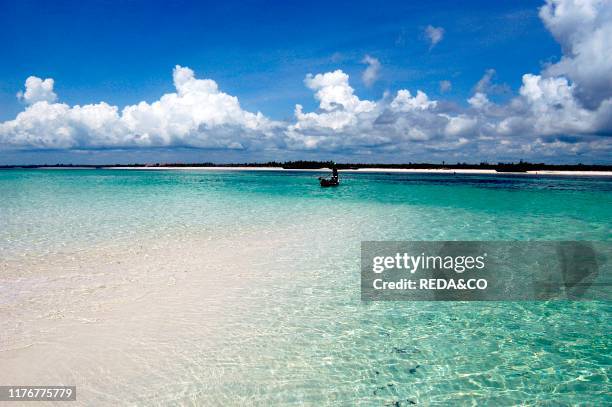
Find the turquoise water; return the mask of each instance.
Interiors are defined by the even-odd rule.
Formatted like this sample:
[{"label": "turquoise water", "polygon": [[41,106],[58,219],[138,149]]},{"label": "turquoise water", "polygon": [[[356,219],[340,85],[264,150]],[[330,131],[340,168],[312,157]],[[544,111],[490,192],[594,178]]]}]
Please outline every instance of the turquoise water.
[{"label": "turquoise water", "polygon": [[[171,363],[174,376],[195,384],[192,393],[181,396],[158,396],[157,403],[188,400],[206,404],[275,404],[390,405],[469,403],[499,405],[528,404],[570,404],[601,405],[610,403],[611,304],[607,302],[475,303],[362,303],[359,299],[359,243],[363,240],[612,240],[612,180],[607,178],[499,175],[344,174],[341,187],[321,189],[313,172],[78,170],[0,170],[0,257],[11,262],[66,255],[100,245],[126,246],[151,238],[179,241],[201,236],[238,242],[241,236],[283,236],[283,242],[265,262],[266,270],[278,277],[270,284],[253,285],[244,304],[239,298],[223,342],[224,353],[212,356],[194,342],[185,343]],[[217,381],[202,380],[213,371],[222,372]],[[153,400],[132,396],[134,401]],[[238,272],[229,266],[225,273]]]},{"label": "turquoise water", "polygon": [[0,211],[0,238],[2,254],[48,251],[77,242],[129,238],[132,234],[157,233],[187,229],[208,230],[221,233],[236,232],[262,226],[272,228],[277,224],[291,224],[312,216],[353,217],[356,236],[346,236],[347,239],[500,240],[612,240],[612,183],[611,179],[473,175],[348,174],[343,177],[343,188],[322,190],[316,183],[316,173],[147,171],[119,170],[9,170],[0,172]]}]

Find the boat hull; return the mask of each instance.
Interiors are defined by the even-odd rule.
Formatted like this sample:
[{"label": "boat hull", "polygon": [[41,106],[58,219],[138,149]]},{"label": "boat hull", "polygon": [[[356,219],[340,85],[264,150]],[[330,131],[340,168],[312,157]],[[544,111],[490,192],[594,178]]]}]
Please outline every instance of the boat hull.
[{"label": "boat hull", "polygon": [[332,187],[339,186],[339,180],[335,179],[337,180],[331,179],[321,178],[319,179],[321,187]]}]

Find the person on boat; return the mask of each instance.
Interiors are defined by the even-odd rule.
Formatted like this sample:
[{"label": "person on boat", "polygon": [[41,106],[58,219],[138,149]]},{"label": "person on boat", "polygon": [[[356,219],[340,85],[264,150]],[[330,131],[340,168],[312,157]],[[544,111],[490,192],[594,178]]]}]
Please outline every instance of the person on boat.
[{"label": "person on boat", "polygon": [[337,181],[338,179],[338,170],[335,164],[334,164],[332,168],[332,180]]}]

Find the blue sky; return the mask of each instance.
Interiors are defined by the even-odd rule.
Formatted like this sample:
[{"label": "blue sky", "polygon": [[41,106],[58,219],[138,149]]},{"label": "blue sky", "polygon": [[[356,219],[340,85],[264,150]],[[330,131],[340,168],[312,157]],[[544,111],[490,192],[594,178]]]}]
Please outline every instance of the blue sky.
[{"label": "blue sky", "polygon": [[[238,96],[246,109],[263,113],[277,119],[291,118],[295,103],[314,108],[316,103],[302,82],[307,73],[325,72],[339,68],[356,77],[363,69],[362,59],[365,53],[378,58],[383,65],[380,81],[370,89],[355,79],[354,86],[361,97],[376,99],[387,89],[417,88],[436,95],[441,80],[452,80],[453,90],[448,97],[464,100],[488,67],[496,69],[498,80],[518,89],[523,72],[538,72],[542,63],[559,57],[560,49],[538,19],[537,12],[541,2],[481,1],[465,4],[453,1],[432,3],[396,1],[384,4],[368,1],[342,2],[278,2],[271,7],[259,2],[164,2],[134,1],[115,3],[109,1],[61,2],[3,1],[0,25],[2,43],[0,59],[11,62],[0,65],[2,121],[10,118],[23,109],[15,95],[28,75],[54,78],[62,100],[70,104],[94,103],[102,100],[122,106],[144,100],[154,100],[173,89],[169,74],[176,64],[188,66],[204,76],[215,79],[226,92]],[[422,32],[427,25],[445,27],[445,38],[431,50]]]},{"label": "blue sky", "polygon": [[[225,94],[237,97],[244,112],[260,112],[269,120],[290,125],[295,121],[295,104],[301,104],[305,112],[321,112],[321,100],[314,97],[316,89],[305,86],[305,75],[342,70],[359,100],[381,101],[386,91],[390,98],[399,90],[422,91],[440,106],[452,104],[452,111],[468,108],[478,82],[489,68],[496,70],[485,92],[489,102],[505,106],[519,93],[526,73],[540,74],[548,65],[557,63],[563,55],[561,45],[538,15],[542,1],[340,2],[206,2],[98,1],[76,2],[2,1],[0,21],[0,121],[11,121],[31,103],[15,96],[29,76],[54,79],[55,102],[70,106],[96,104],[102,101],[119,109],[142,102],[153,103],[164,94],[175,92],[172,75],[176,65],[192,69],[196,78],[211,78]],[[407,154],[393,159],[393,143],[401,150],[406,144],[399,133],[396,139],[379,143],[384,147],[365,151],[363,142],[358,148],[344,141],[314,143],[316,148],[289,147],[287,141],[277,141],[272,148],[248,147],[241,141],[238,156],[251,159],[294,157],[365,156],[394,161],[410,158]],[[13,143],[17,130],[11,130],[6,149],[0,143],[0,160],[9,161],[23,157],[31,157],[32,151],[48,150],[48,155],[74,161],[71,151],[81,151],[77,158],[113,157],[115,147],[131,149],[130,158],[138,157],[133,145],[104,145],[96,142],[64,144]],[[185,141],[191,135],[181,135],[181,142],[166,142],[153,146],[164,151],[183,148],[216,151],[213,157],[233,157],[219,153],[222,148]],[[365,55],[376,59],[380,67],[369,87],[362,79]],[[427,35],[427,26],[442,30],[441,39],[435,45]],[[547,137],[572,136],[575,130],[548,132]],[[156,157],[146,145],[138,148],[148,160]],[[601,154],[588,152],[585,158],[601,162]],[[339,137],[350,138],[348,130],[334,128]],[[450,81],[451,89],[442,93],[440,81]],[[488,159],[487,150],[479,149],[478,159]],[[559,153],[554,158],[567,161],[571,154]],[[191,155],[178,152],[171,157],[191,159]],[[492,158],[515,158],[510,154],[493,154]],[[428,160],[427,151],[414,159]],[[602,129],[586,131],[588,138]],[[313,133],[300,133],[306,138],[317,136]],[[450,152],[449,158],[461,156]],[[117,151],[118,158],[126,155]]]}]

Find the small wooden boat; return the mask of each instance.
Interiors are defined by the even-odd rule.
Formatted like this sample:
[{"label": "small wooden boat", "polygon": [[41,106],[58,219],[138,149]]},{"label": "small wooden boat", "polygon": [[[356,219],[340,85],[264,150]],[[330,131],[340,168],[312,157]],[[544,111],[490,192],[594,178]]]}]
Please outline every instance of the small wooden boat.
[{"label": "small wooden boat", "polygon": [[339,186],[339,181],[338,177],[333,177],[329,178],[319,177],[319,179],[321,187],[326,187]]},{"label": "small wooden boat", "polygon": [[321,187],[327,187],[338,186],[339,184],[339,177],[338,170],[335,164],[335,162],[332,167],[332,175],[330,178],[320,177],[319,178],[320,183]]}]

